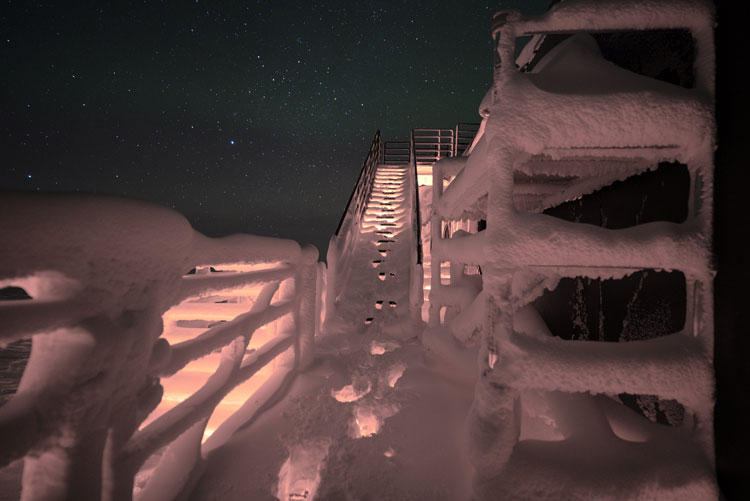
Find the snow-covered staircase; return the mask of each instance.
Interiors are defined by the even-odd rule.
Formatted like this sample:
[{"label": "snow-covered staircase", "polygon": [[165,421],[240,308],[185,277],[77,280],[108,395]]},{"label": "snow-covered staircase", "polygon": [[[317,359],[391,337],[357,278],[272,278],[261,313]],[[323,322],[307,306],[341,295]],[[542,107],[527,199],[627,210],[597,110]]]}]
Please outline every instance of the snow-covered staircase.
[{"label": "snow-covered staircase", "polygon": [[[411,239],[409,195],[408,166],[391,166],[380,164],[377,169],[362,224],[363,240],[360,252],[371,254],[371,267],[377,271],[378,282],[384,282],[371,290],[376,296],[375,301],[370,303],[372,315],[365,316],[365,324],[371,324],[376,318],[401,305],[401,310],[408,310],[409,269],[407,265],[410,257]],[[366,247],[374,243],[377,256]]]}]

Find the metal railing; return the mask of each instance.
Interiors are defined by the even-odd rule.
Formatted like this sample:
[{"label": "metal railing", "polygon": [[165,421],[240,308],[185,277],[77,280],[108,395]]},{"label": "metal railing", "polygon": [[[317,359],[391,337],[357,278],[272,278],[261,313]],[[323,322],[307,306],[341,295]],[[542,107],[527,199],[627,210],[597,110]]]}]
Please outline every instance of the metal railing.
[{"label": "metal railing", "polygon": [[412,223],[414,227],[414,236],[416,241],[417,251],[417,255],[416,264],[421,265],[423,264],[423,250],[421,230],[421,216],[419,190],[418,175],[416,158],[413,140],[410,144],[410,152],[409,156],[411,167],[412,180],[414,188],[413,193],[414,199],[412,219]]},{"label": "metal railing", "polygon": [[[374,137],[354,188],[349,199],[345,210],[342,215],[334,235],[338,236],[347,230],[352,221],[359,221],[363,215],[366,205],[367,199],[372,189],[372,181],[374,177],[377,165],[381,162],[381,135],[379,130],[377,130]],[[347,227],[344,223],[348,223]]]},{"label": "metal railing", "polygon": [[472,143],[479,130],[480,124],[476,123],[459,122],[455,127],[454,138],[454,150],[455,156],[463,156]]},{"label": "metal railing", "polygon": [[455,137],[453,129],[422,129],[418,128],[412,130],[411,139],[414,162],[417,166],[432,165],[442,158],[451,157],[455,155]]},{"label": "metal railing", "polygon": [[326,311],[333,315],[337,299],[341,291],[340,286],[345,283],[350,271],[350,259],[358,239],[358,235],[369,197],[372,191],[377,166],[381,161],[383,155],[380,131],[377,130],[372,141],[358,178],[350,196],[347,206],[342,215],[335,233],[330,240],[326,259],[328,267],[327,279]]},{"label": "metal railing", "polygon": [[395,165],[409,164],[411,161],[411,143],[407,141],[388,141],[384,143],[383,147],[382,164]]}]

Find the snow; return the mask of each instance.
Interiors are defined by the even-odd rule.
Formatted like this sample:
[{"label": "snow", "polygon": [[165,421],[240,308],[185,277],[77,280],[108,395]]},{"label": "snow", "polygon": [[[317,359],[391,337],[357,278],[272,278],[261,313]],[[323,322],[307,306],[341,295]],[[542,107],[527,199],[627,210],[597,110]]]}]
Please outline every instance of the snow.
[{"label": "snow", "polygon": [[[288,387],[289,376],[309,364],[314,336],[324,312],[322,301],[324,282],[317,276],[326,269],[317,262],[317,251],[288,240],[241,235],[212,240],[194,231],[181,214],[147,202],[93,195],[9,193],[0,198],[0,230],[13,238],[14,245],[1,248],[0,286],[22,287],[33,295],[31,300],[3,302],[3,343],[33,336],[32,353],[15,397],[0,409],[0,426],[15,439],[3,447],[3,464],[25,455],[23,497],[29,499],[84,498],[91,489],[118,496],[131,489],[132,476],[149,456],[160,451],[139,477],[138,494],[142,499],[162,499],[180,492],[201,460],[201,437],[211,435],[209,446],[218,447],[239,427],[251,421]],[[275,370],[255,381],[233,415],[220,426],[209,421],[209,416],[226,418],[225,409],[234,404],[224,398],[232,389],[268,366]],[[104,464],[85,483],[74,478],[104,458]],[[170,392],[163,400],[158,375],[179,374],[164,381]],[[256,329],[265,340],[246,351]],[[212,351],[223,348],[216,367],[210,369]],[[156,411],[131,438],[127,438],[156,407]],[[281,282],[283,297],[271,302]],[[294,346],[295,356],[281,354]],[[262,329],[266,323],[279,328]]]},{"label": "snow", "polygon": [[[212,240],[194,231],[179,213],[143,202],[99,196],[7,194],[0,201],[0,232],[13,236],[14,245],[0,248],[0,286],[23,286],[33,300],[0,305],[4,320],[3,343],[34,336],[33,351],[16,397],[0,409],[4,465],[25,454],[24,498],[86,497],[87,489],[127,497],[135,473],[135,499],[474,499],[716,499],[712,446],[713,379],[712,348],[711,156],[714,150],[712,12],[707,3],[690,0],[641,1],[569,0],[536,19],[510,15],[499,42],[500,60],[510,62],[516,35],[573,31],[528,74],[505,63],[479,107],[483,120],[469,156],[442,160],[433,166],[432,202],[423,207],[431,249],[424,271],[416,258],[416,174],[410,166],[378,164],[377,135],[342,223],[328,250],[328,267],[318,262],[318,250],[287,240],[241,235]],[[686,322],[680,333],[630,340],[624,326],[621,343],[564,340],[555,336],[531,302],[569,276],[617,280],[642,269],[681,270],[687,280]],[[686,163],[693,185],[685,223],[653,222],[618,230],[563,221],[539,213],[544,210],[670,160]],[[690,28],[698,43],[697,88],[683,89],[631,73],[604,60],[588,30]],[[638,416],[615,398],[623,393],[677,401],[686,411],[681,426],[665,427]],[[429,329],[421,321],[423,271],[431,276]],[[72,477],[103,458],[106,464],[84,483]],[[558,184],[529,181],[562,178]]]}]

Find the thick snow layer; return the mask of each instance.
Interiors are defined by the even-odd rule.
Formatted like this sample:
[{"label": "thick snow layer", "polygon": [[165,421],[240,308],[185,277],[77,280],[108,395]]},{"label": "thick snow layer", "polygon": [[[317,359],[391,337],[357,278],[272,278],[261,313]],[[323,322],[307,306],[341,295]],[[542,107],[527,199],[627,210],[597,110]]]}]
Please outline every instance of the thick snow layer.
[{"label": "thick snow layer", "polygon": [[543,149],[580,147],[585,148],[604,147],[611,148],[680,146],[680,160],[686,163],[701,156],[707,147],[712,151],[714,123],[711,97],[698,91],[680,88],[631,73],[603,60],[586,35],[576,35],[557,46],[537,73],[509,73],[501,86],[503,98],[492,109],[486,132],[487,140],[502,136],[506,145],[531,154],[542,153]]},{"label": "thick snow layer", "polygon": [[[622,393],[656,395],[662,398],[678,400],[693,410],[705,415],[711,413],[713,385],[713,376],[710,362],[699,341],[682,333],[648,340],[623,343],[613,343],[577,341],[564,341],[551,335],[532,331],[528,333],[515,332],[507,343],[502,346],[498,377],[516,387],[612,394]],[[525,312],[517,313],[516,318],[527,316],[533,307],[527,306]]]},{"label": "thick snow layer", "polygon": [[714,66],[713,43],[714,11],[712,3],[704,0],[643,0],[623,2],[616,0],[575,0],[558,3],[544,15],[522,20],[513,27],[517,35],[537,33],[549,33],[560,32],[676,29],[689,28],[697,40],[700,48],[696,60],[697,78],[700,86],[709,92],[713,92],[715,70]]},{"label": "thick snow layer", "polygon": [[[262,417],[249,429],[242,431],[224,447],[215,451],[209,458],[206,470],[190,499],[253,500],[297,499],[278,496],[286,491],[280,488],[294,482],[312,492],[315,484],[316,496],[304,499],[466,499],[471,490],[471,470],[462,447],[463,421],[471,401],[471,384],[453,382],[449,373],[444,373],[432,358],[425,359],[420,346],[412,343],[382,355],[369,355],[367,342],[360,333],[336,337],[319,348],[317,362],[304,378],[297,378],[286,399]],[[357,402],[339,402],[330,395],[349,383],[352,372],[371,378],[372,391]],[[399,363],[408,367],[394,386],[389,385],[388,378]]]},{"label": "thick snow layer", "polygon": [[[197,265],[236,261],[241,263],[290,261],[295,263],[300,257],[299,245],[294,241],[242,235],[212,240],[193,230],[185,218],[173,210],[143,201],[105,196],[73,194],[27,194],[5,193],[0,199],[0,233],[14,236],[13,244],[0,247],[0,286],[27,286],[38,295],[31,295],[35,300],[21,306],[2,304],[4,323],[2,343],[42,330],[70,325],[95,313],[113,317],[125,310],[142,310],[148,307],[164,308],[176,301],[182,274]],[[233,276],[238,285],[243,281]]]}]

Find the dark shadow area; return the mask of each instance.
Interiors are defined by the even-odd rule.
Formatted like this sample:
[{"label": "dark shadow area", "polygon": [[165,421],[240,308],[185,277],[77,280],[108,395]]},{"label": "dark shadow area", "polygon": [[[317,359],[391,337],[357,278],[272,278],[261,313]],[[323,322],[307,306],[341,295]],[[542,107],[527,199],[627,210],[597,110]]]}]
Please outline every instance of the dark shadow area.
[{"label": "dark shadow area", "polygon": [[715,357],[717,392],[715,415],[716,460],[719,483],[725,497],[730,500],[750,499],[750,485],[747,480],[749,464],[747,452],[750,448],[750,429],[747,424],[747,417],[750,413],[748,398],[750,394],[750,371],[748,367],[750,312],[747,303],[747,288],[750,283],[747,242],[749,232],[747,188],[750,184],[750,172],[747,168],[747,135],[750,131],[747,121],[750,110],[745,80],[738,77],[737,68],[747,51],[746,5],[723,0],[717,1],[718,25],[716,33],[717,51],[717,96],[718,146],[715,158],[714,246],[718,273],[715,280]]},{"label": "dark shadow area", "polygon": [[619,229],[655,221],[665,221],[679,223],[686,221],[690,186],[690,176],[686,165],[675,162],[659,164],[658,168],[631,177],[623,181],[618,181],[579,199],[546,209],[542,213],[569,221],[591,224],[611,229]]},{"label": "dark shadow area", "polygon": [[545,292],[532,303],[554,335],[567,340],[580,340],[622,342],[654,338],[678,332],[684,327],[686,310],[686,287],[684,274],[677,271],[642,270],[620,279],[602,280],[583,277],[563,278],[554,290]]},{"label": "dark shadow area", "polygon": [[[15,393],[28,361],[31,350],[31,340],[21,340],[9,344],[5,347],[0,349],[0,406],[6,403]],[[0,301],[6,301],[27,300],[32,299],[23,288],[11,286],[0,289]]]},{"label": "dark shadow area", "polygon": [[[693,88],[695,84],[695,69],[693,65],[696,52],[695,43],[690,31],[682,29],[635,31],[598,33],[590,33],[598,45],[603,58],[625,69],[641,75],[686,88]],[[563,33],[554,33],[545,35],[533,58],[520,69],[524,72],[531,71],[549,52],[572,35]],[[527,36],[517,38],[517,55],[525,44],[533,40]]]}]

